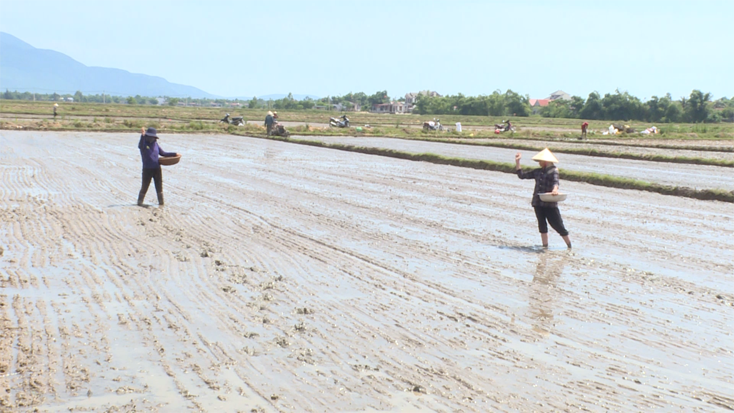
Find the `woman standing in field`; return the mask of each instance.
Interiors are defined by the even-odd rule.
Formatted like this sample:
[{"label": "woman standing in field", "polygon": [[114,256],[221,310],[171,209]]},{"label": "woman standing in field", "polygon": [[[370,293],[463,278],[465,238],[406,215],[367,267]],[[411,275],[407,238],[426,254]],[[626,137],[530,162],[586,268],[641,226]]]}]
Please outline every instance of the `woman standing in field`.
[{"label": "woman standing in field", "polygon": [[159,162],[159,156],[178,156],[178,153],[172,153],[166,152],[157,144],[157,133],[155,128],[150,127],[146,130],[142,127],[142,132],[138,146],[141,155],[143,167],[142,168],[142,184],[137,201],[137,205],[142,206],[152,178],[156,189],[159,206],[164,204],[161,168]]},{"label": "woman standing in field", "polygon": [[554,195],[558,195],[559,185],[559,172],[555,165],[558,161],[554,155],[546,148],[532,158],[535,161],[539,162],[540,168],[535,169],[525,172],[523,172],[520,162],[522,156],[520,152],[515,155],[516,167],[516,173],[520,179],[535,179],[535,186],[531,203],[534,208],[538,223],[538,227],[541,237],[543,247],[548,247],[548,224],[561,235],[568,248],[571,248],[571,244],[568,234],[561,217],[557,202],[543,202],[538,195],[549,192]]}]

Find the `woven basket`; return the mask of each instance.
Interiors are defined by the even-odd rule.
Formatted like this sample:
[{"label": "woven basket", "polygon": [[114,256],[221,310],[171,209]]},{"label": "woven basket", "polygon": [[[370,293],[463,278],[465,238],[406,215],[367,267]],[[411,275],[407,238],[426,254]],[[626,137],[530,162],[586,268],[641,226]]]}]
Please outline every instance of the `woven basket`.
[{"label": "woven basket", "polygon": [[180,160],[181,156],[179,153],[177,156],[165,157],[159,157],[159,164],[163,166],[168,166],[177,164]]},{"label": "woven basket", "polygon": [[559,193],[559,194],[554,196],[550,193],[543,193],[538,195],[541,201],[546,202],[561,202],[563,201],[567,198],[567,194],[563,193],[563,194]]}]

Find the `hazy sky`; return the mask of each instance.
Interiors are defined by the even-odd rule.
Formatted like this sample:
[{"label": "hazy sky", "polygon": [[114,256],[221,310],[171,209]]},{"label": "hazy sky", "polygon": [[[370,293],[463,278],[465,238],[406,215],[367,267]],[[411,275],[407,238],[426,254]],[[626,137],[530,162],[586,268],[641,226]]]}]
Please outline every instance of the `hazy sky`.
[{"label": "hazy sky", "polygon": [[37,48],[57,50],[86,65],[115,68],[162,77],[171,82],[190,85],[224,97],[289,93],[322,96],[362,91],[369,93],[385,89],[396,98],[408,92],[429,89],[445,94],[479,95],[510,89],[533,98],[544,98],[557,89],[586,98],[592,90],[605,94],[619,89],[643,99],[670,92],[674,98],[688,96],[693,88],[712,93],[714,98],[734,96],[734,0],[596,1],[511,0],[501,1],[452,0],[448,1],[341,1],[143,0],[0,0],[0,30],[15,36]]}]

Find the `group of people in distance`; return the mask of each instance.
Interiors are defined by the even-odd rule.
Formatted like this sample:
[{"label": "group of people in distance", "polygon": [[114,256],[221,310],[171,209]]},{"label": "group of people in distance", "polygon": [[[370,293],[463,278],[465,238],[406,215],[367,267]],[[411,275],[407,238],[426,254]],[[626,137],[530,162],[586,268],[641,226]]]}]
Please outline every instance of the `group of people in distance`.
[{"label": "group of people in distance", "polygon": [[[559,162],[547,147],[532,158],[539,163],[540,168],[524,171],[520,164],[522,155],[519,151],[515,156],[515,168],[517,176],[521,179],[534,179],[535,183],[531,204],[534,208],[543,247],[548,247],[548,224],[562,237],[568,248],[572,248],[569,234],[564,225],[557,202],[548,202],[541,200],[540,194],[559,195],[559,172],[555,164]],[[142,185],[138,196],[137,205],[143,206],[145,196],[150,185],[151,178],[154,182],[159,205],[164,205],[162,175],[161,167],[159,161],[159,156],[180,156],[179,154],[164,151],[158,143],[157,129],[151,127],[147,129],[143,128],[138,145],[142,161]],[[268,112],[265,123],[269,134],[277,116],[277,112]]]}]

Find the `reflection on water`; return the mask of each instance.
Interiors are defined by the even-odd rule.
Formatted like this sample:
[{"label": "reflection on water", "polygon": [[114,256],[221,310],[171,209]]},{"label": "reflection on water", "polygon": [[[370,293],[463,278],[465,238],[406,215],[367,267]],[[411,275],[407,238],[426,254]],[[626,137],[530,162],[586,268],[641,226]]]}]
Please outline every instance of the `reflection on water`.
[{"label": "reflection on water", "polygon": [[538,254],[538,261],[532,283],[530,287],[529,302],[529,315],[532,320],[533,330],[542,334],[547,335],[551,333],[554,322],[553,309],[558,295],[556,283],[563,271],[565,264],[569,259],[569,255],[566,251],[562,252],[546,251]]},{"label": "reflection on water", "polygon": [[516,251],[534,253],[543,253],[548,249],[541,246],[521,246],[503,245],[498,246],[499,249]]}]

